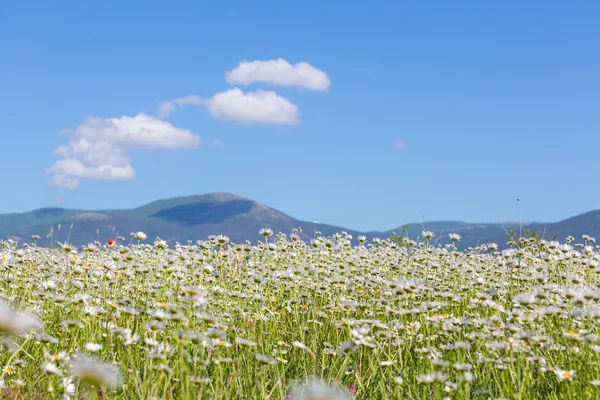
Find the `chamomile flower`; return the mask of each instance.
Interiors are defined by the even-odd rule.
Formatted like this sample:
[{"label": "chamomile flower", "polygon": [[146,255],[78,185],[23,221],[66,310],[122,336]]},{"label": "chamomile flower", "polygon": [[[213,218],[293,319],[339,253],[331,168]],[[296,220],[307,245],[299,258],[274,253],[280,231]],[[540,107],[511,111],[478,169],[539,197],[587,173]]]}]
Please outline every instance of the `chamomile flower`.
[{"label": "chamomile flower", "polygon": [[15,367],[9,364],[10,365],[5,365],[2,370],[3,373],[7,375],[11,375],[15,373]]},{"label": "chamomile flower", "polygon": [[90,342],[85,345],[85,349],[90,352],[97,352],[101,350],[102,349],[102,345],[100,344]]},{"label": "chamomile flower", "polygon": [[79,355],[72,361],[72,370],[73,374],[83,381],[91,385],[98,387],[116,388],[120,386],[122,382],[122,377],[118,368],[112,364],[102,362],[98,360],[81,355]]},{"label": "chamomile flower", "polygon": [[267,228],[264,228],[259,231],[259,234],[265,237],[265,238],[273,235],[273,231],[272,230]]},{"label": "chamomile flower", "polygon": [[43,324],[34,315],[26,311],[16,311],[12,310],[4,303],[0,302],[0,332],[1,332],[10,336],[19,336],[29,332],[34,329],[41,328]]}]

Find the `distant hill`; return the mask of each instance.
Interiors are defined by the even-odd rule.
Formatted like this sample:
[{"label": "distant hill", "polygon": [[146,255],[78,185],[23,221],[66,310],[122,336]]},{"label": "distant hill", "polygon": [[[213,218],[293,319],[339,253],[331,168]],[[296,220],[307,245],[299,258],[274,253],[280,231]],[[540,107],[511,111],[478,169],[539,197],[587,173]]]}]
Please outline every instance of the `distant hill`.
[{"label": "distant hill", "polygon": [[[263,228],[269,228],[276,232],[290,234],[294,228],[302,228],[301,236],[306,241],[314,236],[315,225],[311,222],[299,221],[281,212],[249,199],[226,193],[213,193],[204,195],[181,197],[156,201],[130,210],[73,210],[61,208],[43,208],[25,213],[0,215],[0,238],[11,238],[29,242],[33,234],[40,235],[39,245],[48,245],[49,241],[46,236],[52,228],[54,241],[68,241],[75,245],[84,245],[97,240],[105,241],[118,235],[128,238],[131,232],[142,231],[148,235],[148,240],[159,237],[170,242],[185,243],[189,240],[205,240],[210,235],[222,234],[230,237],[233,242],[242,243],[248,240],[254,243],[260,238],[258,231]],[[357,237],[360,232],[319,223],[318,230],[327,236],[343,230]]]},{"label": "distant hill", "polygon": [[[171,243],[204,240],[210,235],[222,234],[230,237],[234,243],[242,243],[248,240],[254,243],[261,238],[257,232],[263,228],[269,228],[276,232],[291,233],[294,228],[302,228],[302,238],[306,240],[313,238],[315,223],[299,220],[250,199],[227,193],[212,193],[203,195],[182,197],[160,200],[129,210],[74,210],[54,207],[37,209],[29,212],[0,215],[0,238],[29,242],[33,233],[42,236],[38,244],[44,246],[51,244],[46,236],[52,229],[54,241],[66,241],[79,246],[99,240],[104,241],[118,235],[128,237],[131,232],[144,231],[149,241],[159,237]],[[506,230],[510,227],[519,232],[519,223],[468,223],[455,221],[424,222],[425,228],[437,234],[433,241],[443,244],[449,243],[448,233],[457,233],[461,235],[460,247],[464,248],[482,243],[496,242],[503,248],[507,240]],[[560,234],[559,240],[571,235],[580,240],[582,233],[600,238],[600,210],[596,210],[555,223],[547,224],[533,222],[522,224],[522,230],[528,228],[549,240],[554,234]],[[362,232],[321,223],[316,227],[324,237],[344,231],[354,236],[364,235],[369,239],[376,237],[383,239],[402,232],[404,225],[388,231]],[[420,236],[424,226],[419,223],[407,224],[407,233],[412,239]]]}]

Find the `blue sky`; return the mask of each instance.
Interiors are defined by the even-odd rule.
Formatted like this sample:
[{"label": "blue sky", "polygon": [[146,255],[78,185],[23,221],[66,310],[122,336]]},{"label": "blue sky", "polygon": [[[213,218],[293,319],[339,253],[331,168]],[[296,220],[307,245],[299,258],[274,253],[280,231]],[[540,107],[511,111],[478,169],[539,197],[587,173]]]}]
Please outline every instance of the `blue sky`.
[{"label": "blue sky", "polygon": [[[27,211],[44,206],[92,209],[128,208],[166,197],[222,191],[249,197],[300,219],[315,220],[361,230],[387,229],[418,220],[504,221],[518,219],[517,196],[522,220],[555,221],[600,207],[600,191],[595,172],[600,116],[600,27],[597,23],[600,7],[597,2],[521,1],[489,2],[308,1],[300,2],[260,1],[255,2],[53,1],[0,1],[0,122],[2,185],[0,213]],[[187,104],[159,118],[159,105],[187,97]],[[260,77],[244,72],[247,66],[258,67]],[[79,149],[82,140],[99,147]],[[303,73],[295,64],[308,63]],[[279,70],[270,68],[280,59]],[[228,83],[226,72],[235,73]]]}]

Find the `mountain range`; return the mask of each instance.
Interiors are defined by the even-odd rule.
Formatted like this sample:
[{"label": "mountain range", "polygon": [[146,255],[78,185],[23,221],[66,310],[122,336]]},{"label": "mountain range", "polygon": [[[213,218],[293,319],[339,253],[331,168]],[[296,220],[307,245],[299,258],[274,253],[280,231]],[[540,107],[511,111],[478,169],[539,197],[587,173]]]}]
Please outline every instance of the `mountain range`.
[{"label": "mountain range", "polygon": [[413,239],[421,235],[423,228],[432,231],[437,235],[433,239],[442,244],[450,243],[448,233],[458,233],[461,237],[459,248],[475,246],[479,243],[495,242],[504,248],[508,239],[507,231],[511,228],[518,232],[527,229],[548,240],[557,235],[559,240],[571,235],[580,241],[582,233],[600,238],[600,210],[591,211],[559,222],[546,224],[538,222],[519,223],[515,222],[501,223],[469,223],[457,221],[440,221],[402,225],[388,231],[363,232],[325,224],[316,225],[312,222],[301,221],[250,199],[227,193],[213,193],[203,195],[179,197],[155,201],[133,209],[123,210],[79,210],[54,207],[47,207],[23,213],[0,214],[0,238],[17,240],[21,242],[30,242],[32,234],[39,235],[38,245],[44,246],[67,241],[74,245],[81,246],[98,240],[102,241],[119,236],[129,237],[130,233],[141,231],[146,233],[149,241],[158,237],[171,243],[204,240],[210,235],[226,234],[234,243],[242,243],[248,240],[254,243],[262,237],[258,233],[261,228],[269,228],[276,232],[291,233],[294,228],[301,228],[304,241],[313,238],[317,229],[323,237],[344,231],[356,237],[363,235],[370,239],[377,237],[383,239],[401,233],[406,226],[406,233]]}]

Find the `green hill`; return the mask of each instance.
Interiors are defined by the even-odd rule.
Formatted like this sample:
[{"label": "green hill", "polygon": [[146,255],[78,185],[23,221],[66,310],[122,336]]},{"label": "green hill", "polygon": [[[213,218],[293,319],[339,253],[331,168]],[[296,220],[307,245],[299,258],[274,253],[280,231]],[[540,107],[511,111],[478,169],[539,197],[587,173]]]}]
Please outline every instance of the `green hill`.
[{"label": "green hill", "polygon": [[[230,237],[233,242],[240,243],[248,240],[254,243],[260,238],[258,231],[263,228],[269,228],[276,232],[291,233],[294,228],[302,228],[301,236],[305,240],[312,239],[315,228],[314,223],[299,220],[250,199],[227,193],[213,193],[202,195],[181,197],[159,200],[130,210],[75,210],[53,207],[37,209],[29,212],[0,215],[0,238],[10,238],[25,242],[31,241],[31,235],[36,234],[42,237],[37,243],[44,246],[51,245],[51,240],[46,237],[49,232],[53,232],[53,243],[66,241],[79,246],[99,240],[104,241],[117,235],[128,237],[131,232],[144,231],[148,236],[148,241],[159,237],[171,243],[204,240],[210,235],[222,234]],[[483,243],[495,242],[504,247],[507,240],[506,231],[510,228],[520,231],[519,223],[468,223],[457,221],[438,221],[423,223],[411,223],[407,225],[407,233],[412,238],[420,237],[424,228],[437,234],[434,240],[441,244],[449,243],[448,233],[457,233],[461,235],[460,247],[463,248]],[[532,222],[521,225],[521,231],[527,228],[548,239],[558,233],[563,240],[569,234],[579,239],[583,233],[600,238],[600,209],[550,224]],[[383,239],[402,232],[405,226],[382,232],[377,231],[363,232],[320,223],[317,228],[325,237],[344,231],[355,237],[363,235],[370,239],[378,237]]]}]

